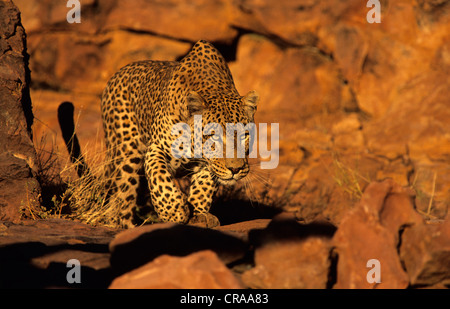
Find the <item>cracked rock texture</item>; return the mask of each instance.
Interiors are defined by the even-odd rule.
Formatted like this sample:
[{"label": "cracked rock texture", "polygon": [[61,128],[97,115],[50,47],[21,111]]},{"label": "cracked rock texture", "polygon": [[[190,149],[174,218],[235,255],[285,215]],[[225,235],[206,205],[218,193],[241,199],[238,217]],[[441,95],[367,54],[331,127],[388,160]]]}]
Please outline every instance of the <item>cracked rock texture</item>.
[{"label": "cracked rock texture", "polygon": [[33,169],[36,170],[36,153],[32,142],[31,127],[33,119],[29,88],[30,80],[30,73],[28,67],[28,55],[26,51],[26,35],[20,19],[20,13],[16,6],[10,1],[0,1],[0,220],[16,221],[20,219],[20,209],[33,209],[39,207],[40,186],[33,174]]}]

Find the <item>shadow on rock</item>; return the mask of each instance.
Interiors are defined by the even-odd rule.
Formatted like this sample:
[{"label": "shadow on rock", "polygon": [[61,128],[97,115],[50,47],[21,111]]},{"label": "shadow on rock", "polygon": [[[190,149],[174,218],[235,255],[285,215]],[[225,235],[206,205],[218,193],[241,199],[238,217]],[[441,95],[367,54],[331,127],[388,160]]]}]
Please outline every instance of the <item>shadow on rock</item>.
[{"label": "shadow on rock", "polygon": [[110,243],[111,259],[111,266],[119,274],[129,271],[145,264],[159,256],[166,254],[173,256],[185,256],[198,251],[207,250],[213,250],[225,264],[231,263],[244,257],[247,249],[247,244],[243,241],[233,236],[214,230],[191,226],[167,223],[162,223],[144,226],[122,232]]},{"label": "shadow on rock", "polygon": [[264,230],[251,230],[249,234],[249,241],[255,246],[254,259],[255,266],[242,274],[242,279],[245,285],[251,288],[264,289],[322,289],[331,287],[335,281],[335,274],[336,262],[332,255],[331,240],[337,228],[327,222],[318,221],[307,224],[300,224],[292,218],[281,215],[273,219],[269,225]]},{"label": "shadow on rock", "polygon": [[[107,245],[101,244],[87,244],[71,245],[67,244],[57,245],[49,245],[39,242],[26,242],[7,245],[0,248],[0,288],[12,289],[17,288],[31,288],[35,289],[46,288],[104,288],[108,286],[112,279],[109,267],[107,261],[103,261],[108,252]],[[75,258],[81,261],[80,269],[81,279],[81,283],[69,283],[67,279],[67,274],[72,269],[67,267],[67,261]],[[57,260],[54,259],[57,254]]]},{"label": "shadow on rock", "polygon": [[265,229],[261,230],[256,229],[249,232],[249,240],[256,248],[272,242],[295,241],[299,241],[313,237],[318,237],[328,239],[332,238],[337,229],[335,226],[328,222],[324,221],[315,221],[308,224],[301,224],[291,218],[279,218],[275,217]]},{"label": "shadow on rock", "polygon": [[247,221],[258,219],[270,219],[281,212],[282,209],[265,205],[260,203],[247,201],[249,200],[232,199],[228,200],[220,199],[214,203],[211,208],[211,213],[217,216],[222,226],[223,225],[227,225]]}]

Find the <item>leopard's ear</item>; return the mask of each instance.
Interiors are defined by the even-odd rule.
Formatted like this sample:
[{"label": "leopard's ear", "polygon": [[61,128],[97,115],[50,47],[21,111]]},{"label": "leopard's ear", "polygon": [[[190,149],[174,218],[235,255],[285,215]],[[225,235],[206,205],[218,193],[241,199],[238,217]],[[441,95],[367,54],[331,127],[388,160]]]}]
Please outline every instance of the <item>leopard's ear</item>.
[{"label": "leopard's ear", "polygon": [[203,99],[198,93],[194,91],[190,91],[186,97],[186,99],[188,110],[190,115],[201,114],[205,106],[204,100]]},{"label": "leopard's ear", "polygon": [[257,108],[257,105],[259,101],[259,94],[254,90],[246,94],[243,98],[244,103],[244,107],[250,119],[253,119],[255,113]]}]

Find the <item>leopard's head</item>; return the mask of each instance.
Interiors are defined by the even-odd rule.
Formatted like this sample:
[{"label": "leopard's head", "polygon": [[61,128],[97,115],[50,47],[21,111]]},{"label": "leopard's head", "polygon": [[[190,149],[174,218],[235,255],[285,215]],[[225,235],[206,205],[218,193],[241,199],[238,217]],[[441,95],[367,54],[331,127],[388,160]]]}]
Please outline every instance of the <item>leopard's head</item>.
[{"label": "leopard's head", "polygon": [[[209,169],[219,183],[227,185],[232,185],[244,177],[249,173],[249,169],[248,156],[252,147],[256,134],[254,120],[254,116],[259,99],[258,94],[254,91],[249,92],[247,95],[243,96],[237,94],[225,94],[215,93],[201,96],[196,92],[188,92],[186,100],[190,116],[189,121],[189,125],[193,133],[191,138],[192,152],[193,156]],[[201,142],[201,149],[199,146]]]}]

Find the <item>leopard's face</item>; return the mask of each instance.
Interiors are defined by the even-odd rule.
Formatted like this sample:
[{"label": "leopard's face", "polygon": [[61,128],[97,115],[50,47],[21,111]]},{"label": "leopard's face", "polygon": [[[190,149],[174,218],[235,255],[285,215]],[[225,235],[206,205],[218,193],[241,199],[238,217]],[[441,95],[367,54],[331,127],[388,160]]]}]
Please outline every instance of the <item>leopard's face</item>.
[{"label": "leopard's face", "polygon": [[[201,106],[199,110],[194,110],[190,119],[189,124],[192,132],[199,134],[192,134],[192,153],[197,157],[201,164],[207,167],[219,183],[227,185],[233,185],[239,180],[245,177],[249,172],[248,156],[252,145],[254,135],[254,115],[259,96],[253,91],[243,97],[237,96],[212,95],[201,97],[195,93],[194,98],[191,93],[191,100],[188,104],[196,100],[200,100]],[[201,151],[201,158],[199,158],[199,143],[202,144]],[[200,119],[202,131],[199,131]]]}]

